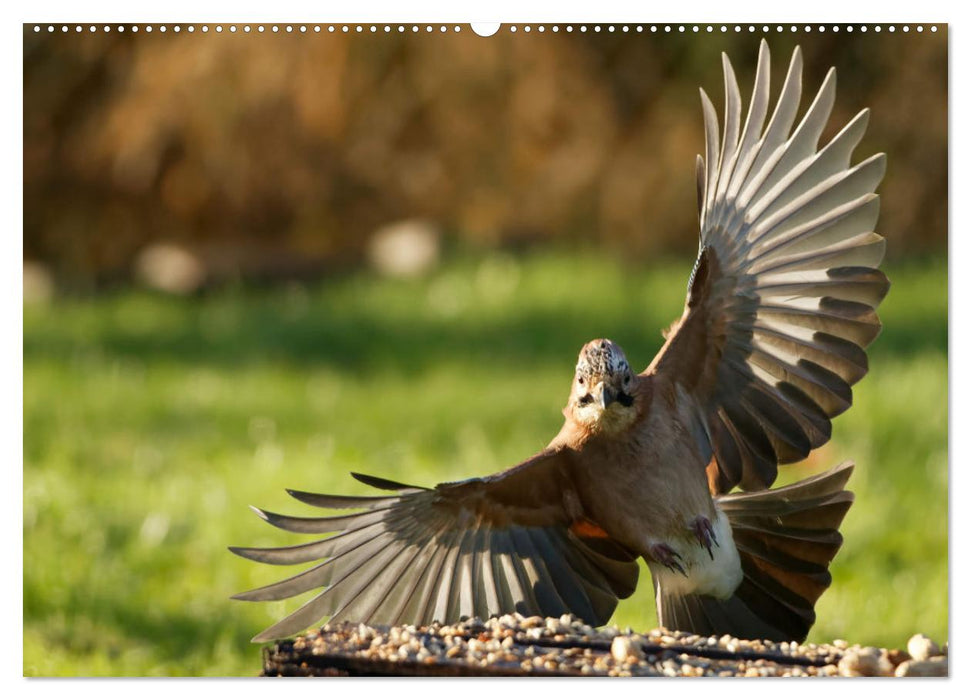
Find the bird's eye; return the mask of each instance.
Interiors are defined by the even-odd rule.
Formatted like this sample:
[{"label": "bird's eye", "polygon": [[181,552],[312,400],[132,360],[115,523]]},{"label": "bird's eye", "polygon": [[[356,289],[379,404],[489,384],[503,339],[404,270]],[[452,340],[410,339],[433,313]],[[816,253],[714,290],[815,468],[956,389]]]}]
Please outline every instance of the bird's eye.
[{"label": "bird's eye", "polygon": [[630,374],[629,374],[625,376],[624,381],[624,385],[629,384],[632,378]]},{"label": "bird's eye", "polygon": [[582,386],[585,382],[583,377],[579,377],[578,380],[578,384]]}]

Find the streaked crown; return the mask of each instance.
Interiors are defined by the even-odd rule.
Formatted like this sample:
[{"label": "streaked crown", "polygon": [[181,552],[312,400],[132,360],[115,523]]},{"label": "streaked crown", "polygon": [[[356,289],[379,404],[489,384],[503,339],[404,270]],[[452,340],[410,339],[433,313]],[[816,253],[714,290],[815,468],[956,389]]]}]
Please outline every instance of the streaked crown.
[{"label": "streaked crown", "polygon": [[629,364],[623,351],[619,345],[608,339],[595,339],[584,345],[580,352],[576,369],[577,376],[587,379],[596,378],[600,379],[628,372]]}]

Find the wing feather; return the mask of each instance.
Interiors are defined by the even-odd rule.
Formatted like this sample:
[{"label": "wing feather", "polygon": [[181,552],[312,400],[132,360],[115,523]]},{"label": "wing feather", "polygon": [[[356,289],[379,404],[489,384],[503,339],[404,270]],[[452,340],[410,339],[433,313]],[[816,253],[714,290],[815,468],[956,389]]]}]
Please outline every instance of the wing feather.
[{"label": "wing feather", "polygon": [[570,611],[558,593],[555,582],[548,569],[544,560],[540,555],[530,534],[530,528],[516,528],[510,529],[516,551],[525,555],[520,558],[521,567],[526,574],[532,594],[536,601],[537,606],[534,612],[547,617],[552,616],[558,617],[563,614]]},{"label": "wing feather", "polygon": [[852,386],[868,372],[866,349],[882,328],[876,310],[890,284],[879,268],[885,253],[885,240],[874,231],[880,204],[875,191],[886,170],[885,156],[877,153],[852,166],[851,159],[866,130],[870,112],[862,110],[821,149],[818,145],[835,104],[836,73],[831,69],[794,130],[802,88],[802,54],[795,49],[778,101],[762,133],[769,102],[769,60],[767,44],[762,42],[749,111],[739,136],[741,101],[732,64],[723,58],[726,88],[724,134],[718,133],[716,109],[702,91],[707,156],[699,166],[698,185],[705,184],[701,210],[700,253],[690,280],[685,312],[647,372],[655,381],[672,385],[709,468],[709,484],[721,494],[739,485],[746,490],[767,488],[775,479],[778,464],[799,461],[831,437],[831,419],[848,408],[852,401]]},{"label": "wing feather", "polygon": [[739,189],[759,152],[757,147],[766,118],[769,102],[770,61],[767,46],[760,47],[754,88],[738,153],[738,158],[726,195],[729,200],[737,198]]},{"label": "wing feather", "polygon": [[[750,170],[750,174],[739,197],[738,209],[744,209],[751,197],[752,192],[763,184],[773,166],[782,156],[784,152],[783,147],[797,114],[802,88],[802,56],[800,47],[796,47],[792,56],[780,97],[761,142],[754,162]],[[762,42],[759,49],[764,51],[768,55],[767,42]]]},{"label": "wing feather", "polygon": [[258,514],[273,525],[301,533],[336,533],[327,538],[278,548],[230,548],[240,556],[271,564],[317,563],[292,577],[234,596],[245,601],[280,600],[320,588],[321,592],[254,639],[259,642],[290,635],[329,615],[333,620],[364,621],[374,624],[452,622],[468,616],[510,613],[557,615],[570,611],[593,624],[605,624],[620,598],[632,594],[639,571],[633,555],[608,539],[593,545],[572,537],[569,529],[576,515],[566,505],[578,499],[563,494],[572,487],[573,452],[566,448],[548,450],[521,464],[497,475],[424,489],[380,478],[355,475],[358,480],[373,487],[398,492],[390,498],[346,497],[290,491],[296,499],[316,506],[341,509],[358,508],[354,514],[316,518],[293,518],[256,509]]}]

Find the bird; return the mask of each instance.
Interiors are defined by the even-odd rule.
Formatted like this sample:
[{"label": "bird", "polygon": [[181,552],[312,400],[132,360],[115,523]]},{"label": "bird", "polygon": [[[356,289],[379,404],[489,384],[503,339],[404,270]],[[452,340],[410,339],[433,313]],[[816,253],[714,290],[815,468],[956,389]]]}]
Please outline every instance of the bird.
[{"label": "bird", "polygon": [[650,572],[659,625],[673,630],[777,641],[803,641],[816,619],[814,604],[833,581],[828,567],[843,543],[839,528],[855,496],[845,488],[854,468],[852,460],[786,486],[773,488],[779,465],[799,462],[831,438],[832,419],[852,406],[852,388],[868,371],[867,347],[883,328],[876,310],[891,285],[881,269],[885,239],[874,231],[879,211],[878,187],[887,166],[883,152],[850,164],[869,120],[863,109],[821,148],[819,143],[835,103],[836,73],[832,68],[796,126],[802,90],[802,52],[796,47],[770,116],[770,53],[762,40],[747,113],[730,60],[722,53],[726,107],[721,130],[713,102],[700,90],[706,148],[695,160],[700,248],[688,282],[684,312],[666,333],[661,349],[643,372],[635,372],[619,343],[603,337],[585,343],[579,354],[560,431],[543,450],[517,465],[491,475],[424,487],[352,472],[354,478],[380,492],[370,496],[342,496],[287,490],[297,500],[338,514],[298,518],[253,508],[267,523],[290,532],[322,536],[309,542],[273,548],[229,547],[237,556],[272,565],[312,564],[300,574],[232,597],[248,601],[282,600],[316,589],[316,595],[252,639],[260,643],[291,636],[322,620],[388,625],[446,623],[513,613],[548,616],[571,614],[594,626],[607,624],[619,601],[636,593],[641,558]]}]

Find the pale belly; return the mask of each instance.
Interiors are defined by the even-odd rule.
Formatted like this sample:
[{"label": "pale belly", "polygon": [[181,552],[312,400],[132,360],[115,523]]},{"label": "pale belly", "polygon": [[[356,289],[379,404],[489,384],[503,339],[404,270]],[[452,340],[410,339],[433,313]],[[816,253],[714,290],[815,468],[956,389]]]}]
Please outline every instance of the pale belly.
[{"label": "pale belly", "polygon": [[724,599],[732,595],[742,581],[742,570],[738,554],[733,541],[731,527],[726,516],[715,506],[716,516],[712,522],[716,538],[720,545],[712,547],[711,556],[706,548],[695,542],[689,544],[678,543],[676,547],[687,576],[649,560],[648,564],[666,593],[681,594],[702,594]]}]

